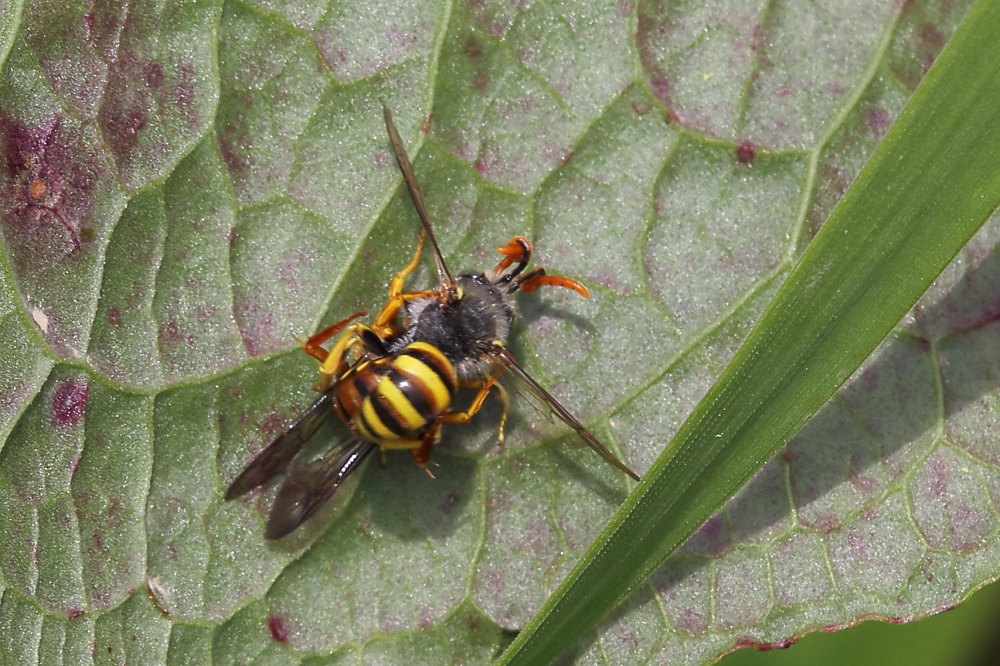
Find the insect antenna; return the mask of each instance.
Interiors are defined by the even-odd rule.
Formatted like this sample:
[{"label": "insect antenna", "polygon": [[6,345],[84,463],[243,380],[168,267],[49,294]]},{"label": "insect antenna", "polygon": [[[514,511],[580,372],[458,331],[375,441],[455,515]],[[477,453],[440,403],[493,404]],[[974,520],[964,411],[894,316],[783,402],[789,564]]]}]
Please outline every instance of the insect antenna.
[{"label": "insect antenna", "polygon": [[446,265],[434,234],[412,166],[406,152],[401,138],[394,124],[392,114],[385,102],[380,100],[382,104],[384,119],[391,146],[405,183],[424,230],[429,240],[434,254],[437,271],[441,287],[453,295],[457,292],[456,283]]}]

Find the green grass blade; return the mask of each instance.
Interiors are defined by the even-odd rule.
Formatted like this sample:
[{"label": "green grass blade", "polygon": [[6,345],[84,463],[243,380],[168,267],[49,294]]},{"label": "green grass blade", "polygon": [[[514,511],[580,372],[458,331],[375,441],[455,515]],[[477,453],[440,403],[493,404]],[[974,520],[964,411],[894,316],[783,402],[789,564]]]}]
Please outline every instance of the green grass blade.
[{"label": "green grass blade", "polygon": [[1000,62],[995,57],[996,34],[1000,34],[1000,1],[979,1],[919,87],[889,134],[814,240],[738,354],[588,553],[501,657],[502,664],[547,664],[629,595],[675,549],[795,433],[865,359],[993,211],[1000,200]]}]

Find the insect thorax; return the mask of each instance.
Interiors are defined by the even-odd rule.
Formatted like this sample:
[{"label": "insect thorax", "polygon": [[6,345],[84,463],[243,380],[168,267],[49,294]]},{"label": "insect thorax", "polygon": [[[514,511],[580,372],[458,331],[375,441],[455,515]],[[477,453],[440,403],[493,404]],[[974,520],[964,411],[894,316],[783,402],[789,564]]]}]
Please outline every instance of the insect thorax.
[{"label": "insect thorax", "polygon": [[495,340],[506,342],[514,316],[512,300],[502,287],[490,282],[483,274],[463,274],[456,279],[460,297],[443,304],[435,297],[417,299],[407,304],[405,315],[408,324],[404,333],[390,343],[390,349],[400,348],[415,340],[425,341],[441,350],[454,366],[461,380],[481,379],[491,364],[484,356],[493,350]]}]

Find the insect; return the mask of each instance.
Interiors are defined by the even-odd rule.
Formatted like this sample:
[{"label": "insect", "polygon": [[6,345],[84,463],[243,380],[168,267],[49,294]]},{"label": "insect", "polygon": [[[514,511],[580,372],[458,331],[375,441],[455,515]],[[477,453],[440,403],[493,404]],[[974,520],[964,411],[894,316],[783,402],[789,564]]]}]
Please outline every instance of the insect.
[{"label": "insect", "polygon": [[[528,269],[533,249],[527,238],[516,236],[498,250],[503,259],[490,271],[452,276],[440,252],[411,165],[387,106],[382,106],[390,144],[421,223],[416,251],[409,263],[390,280],[388,300],[371,325],[351,322],[368,314],[360,311],[316,333],[303,343],[304,350],[320,362],[319,398],[247,466],[226,492],[226,499],[235,499],[284,471],[326,418],[335,413],[352,434],[317,459],[292,466],[279,489],[265,531],[266,538],[277,539],[289,534],[318,510],[375,449],[408,449],[417,463],[424,467],[441,436],[442,425],[466,423],[479,411],[490,392],[495,390],[504,405],[497,437],[502,443],[507,411],[507,393],[497,381],[502,373],[510,374],[605,459],[638,482],[639,478],[522,368],[505,344],[514,318],[513,294],[534,291],[543,285],[569,288],[587,298],[586,286],[570,278],[546,274],[543,268]],[[405,280],[418,264],[425,241],[433,253],[439,286],[423,291],[404,292]],[[459,387],[474,389],[476,393],[465,410],[454,405]]]}]

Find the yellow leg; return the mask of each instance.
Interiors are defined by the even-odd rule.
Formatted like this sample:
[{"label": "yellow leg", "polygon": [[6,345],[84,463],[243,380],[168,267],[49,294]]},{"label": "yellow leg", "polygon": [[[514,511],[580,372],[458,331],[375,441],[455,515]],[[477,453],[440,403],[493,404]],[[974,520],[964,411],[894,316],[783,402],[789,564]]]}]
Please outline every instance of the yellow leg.
[{"label": "yellow leg", "polygon": [[418,239],[417,247],[410,262],[391,279],[389,289],[389,298],[391,300],[401,294],[405,280],[411,272],[415,269],[419,262],[425,238],[425,231],[421,229]]},{"label": "yellow leg", "polygon": [[389,297],[387,302],[376,318],[373,326],[378,333],[384,337],[392,332],[388,325],[395,317],[403,302],[399,298],[402,294],[406,278],[415,270],[419,263],[425,238],[425,231],[421,229],[415,251],[409,263],[393,276],[389,285]]},{"label": "yellow leg", "polygon": [[499,436],[499,441],[503,442],[503,427],[506,421],[508,401],[507,392],[497,383],[497,376],[492,376],[483,382],[469,407],[465,410],[460,412],[447,412],[438,417],[437,423],[461,424],[468,423],[471,419],[481,408],[491,389],[495,386],[500,390],[503,407]]},{"label": "yellow leg", "polygon": [[361,344],[360,336],[361,332],[372,329],[363,324],[354,324],[348,328],[342,336],[338,338],[323,360],[320,366],[321,377],[315,385],[317,391],[324,392],[333,384],[334,378],[339,378],[346,370],[345,357],[349,350]]},{"label": "yellow leg", "polygon": [[497,434],[497,442],[499,446],[503,446],[505,439],[504,431],[509,411],[509,395],[505,388],[497,381],[497,375],[484,382],[468,382],[462,383],[462,388],[477,388],[478,392],[468,410],[457,414],[467,414],[467,417],[453,422],[460,423],[465,423],[476,413],[480,410],[490,390],[495,388],[501,403],[502,411]]},{"label": "yellow leg", "polygon": [[496,388],[501,402],[502,412],[498,428],[497,441],[499,446],[503,446],[504,442],[504,431],[509,411],[509,395],[505,388],[500,383],[495,383],[495,388]]},{"label": "yellow leg", "polygon": [[399,309],[408,301],[431,296],[436,296],[441,293],[437,290],[423,290],[425,291],[410,292],[396,295],[390,299],[379,314],[372,326],[376,333],[385,338],[395,332],[395,327],[390,324],[397,314]]},{"label": "yellow leg", "polygon": [[403,293],[403,289],[406,278],[415,270],[420,260],[423,245],[425,240],[426,232],[421,228],[416,249],[409,263],[391,278],[389,289],[389,299],[376,318],[372,327],[379,336],[385,338],[397,332],[396,328],[392,323],[401,307],[408,301],[437,294],[437,290],[431,290]]}]

